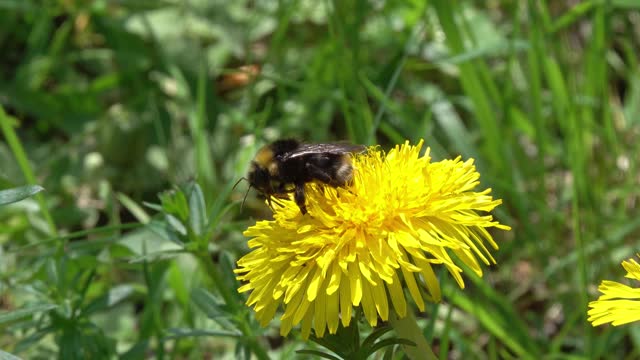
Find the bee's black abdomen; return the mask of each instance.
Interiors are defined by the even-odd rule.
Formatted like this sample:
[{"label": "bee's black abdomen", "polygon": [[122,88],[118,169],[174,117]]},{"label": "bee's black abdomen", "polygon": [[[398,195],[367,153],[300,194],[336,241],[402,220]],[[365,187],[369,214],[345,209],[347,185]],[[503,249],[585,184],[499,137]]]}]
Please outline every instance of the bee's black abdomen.
[{"label": "bee's black abdomen", "polygon": [[346,184],[351,179],[352,171],[352,166],[350,160],[343,155],[332,155],[320,155],[312,157],[307,161],[305,163],[306,173],[309,177],[309,181],[317,180],[323,183],[333,186],[341,186]]}]

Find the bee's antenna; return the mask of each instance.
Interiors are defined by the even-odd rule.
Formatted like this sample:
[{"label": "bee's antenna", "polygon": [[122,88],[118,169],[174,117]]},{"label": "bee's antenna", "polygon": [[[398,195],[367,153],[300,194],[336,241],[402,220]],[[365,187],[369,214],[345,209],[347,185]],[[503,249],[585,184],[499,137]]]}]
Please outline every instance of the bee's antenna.
[{"label": "bee's antenna", "polygon": [[247,181],[249,180],[244,177],[241,177],[234,185],[232,188],[232,191],[235,190],[235,189],[240,182],[244,180]]},{"label": "bee's antenna", "polygon": [[[240,212],[242,212],[244,205],[245,202],[248,195],[248,193],[252,186],[251,187],[251,183],[249,183],[249,186],[246,192],[240,207]],[[243,182],[243,180],[247,181],[249,180],[244,177],[241,177],[234,185],[232,189],[233,191],[242,180]]]},{"label": "bee's antenna", "polygon": [[244,204],[248,195],[249,191],[251,188],[252,187],[251,184],[250,184],[247,190],[243,199],[243,202],[241,203],[240,212],[242,212]]}]

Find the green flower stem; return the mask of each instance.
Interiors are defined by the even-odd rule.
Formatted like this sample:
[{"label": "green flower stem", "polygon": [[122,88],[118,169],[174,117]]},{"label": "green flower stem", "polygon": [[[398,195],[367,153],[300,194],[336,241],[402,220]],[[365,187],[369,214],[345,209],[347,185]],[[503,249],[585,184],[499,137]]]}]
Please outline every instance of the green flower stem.
[{"label": "green flower stem", "polygon": [[[205,251],[198,254],[198,257],[206,272],[211,278],[214,284],[217,288],[225,303],[234,314],[239,314],[238,303],[229,289],[225,287],[218,269],[212,261],[208,252]],[[253,332],[251,325],[246,322],[244,317],[236,316],[242,323],[237,325],[245,338],[245,340],[255,355],[260,360],[268,360],[270,359],[267,352],[257,340],[257,338]]]},{"label": "green flower stem", "polygon": [[404,318],[399,319],[395,313],[391,312],[389,322],[396,332],[399,338],[407,339],[415,343],[415,346],[407,345],[403,345],[406,355],[413,360],[430,360],[434,359],[437,360],[437,358],[430,347],[417,323],[416,319],[412,311],[408,309],[407,314]]}]

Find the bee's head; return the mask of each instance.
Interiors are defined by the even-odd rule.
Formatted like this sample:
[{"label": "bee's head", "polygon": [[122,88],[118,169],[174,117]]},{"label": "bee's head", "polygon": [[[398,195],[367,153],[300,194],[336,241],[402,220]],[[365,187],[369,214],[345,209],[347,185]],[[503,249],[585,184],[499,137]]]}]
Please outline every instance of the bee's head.
[{"label": "bee's head", "polygon": [[248,174],[248,179],[252,187],[256,188],[259,191],[266,195],[272,195],[276,190],[274,185],[278,176],[278,166],[272,145],[266,145],[259,150],[251,163],[251,167]]},{"label": "bee's head", "polygon": [[243,177],[237,181],[233,188],[235,188],[242,180],[249,181],[249,186],[242,202],[241,210],[245,202],[249,191],[252,187],[256,189],[262,194],[266,196],[269,199],[274,192],[272,184],[271,176],[267,168],[261,166],[259,162],[255,159],[251,162],[251,166],[247,174],[247,177]]},{"label": "bee's head", "polygon": [[251,164],[251,168],[248,173],[248,180],[251,186],[263,193],[269,195],[273,193],[273,190],[271,184],[271,176],[267,168],[262,166],[258,162],[254,161]]}]

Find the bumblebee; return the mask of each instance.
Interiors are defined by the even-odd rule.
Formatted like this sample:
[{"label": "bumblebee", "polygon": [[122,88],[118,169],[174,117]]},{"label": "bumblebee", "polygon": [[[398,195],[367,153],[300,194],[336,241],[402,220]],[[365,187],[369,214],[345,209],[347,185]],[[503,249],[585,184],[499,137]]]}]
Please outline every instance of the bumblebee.
[{"label": "bumblebee", "polygon": [[266,196],[270,206],[272,197],[283,197],[287,194],[293,192],[295,201],[303,215],[307,213],[305,194],[305,183],[316,181],[330,186],[337,187],[345,185],[352,179],[353,171],[351,154],[365,151],[364,145],[355,145],[343,143],[315,144],[303,143],[293,139],[284,139],[276,141],[261,148],[254,157],[247,177],[250,185]]}]

